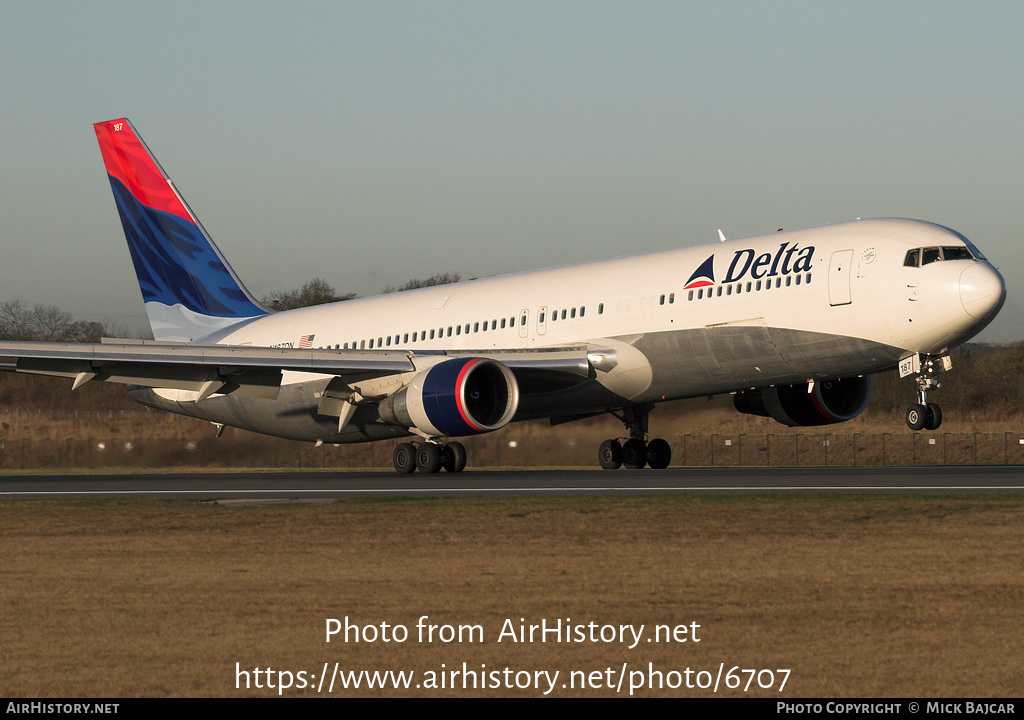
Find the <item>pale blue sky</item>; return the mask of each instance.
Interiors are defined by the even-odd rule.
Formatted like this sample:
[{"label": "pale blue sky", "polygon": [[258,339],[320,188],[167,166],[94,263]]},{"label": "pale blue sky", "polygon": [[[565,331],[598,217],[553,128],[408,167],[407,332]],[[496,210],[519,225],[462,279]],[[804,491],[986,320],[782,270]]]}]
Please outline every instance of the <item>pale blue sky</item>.
[{"label": "pale blue sky", "polygon": [[906,216],[943,223],[967,235],[1002,271],[1009,285],[1007,306],[981,340],[1024,340],[1024,254],[1019,252],[1024,181],[1024,4],[1013,2],[560,3],[556,2],[103,3],[0,1],[0,191],[4,260],[0,265],[0,298],[57,304],[85,318],[144,323],[143,309],[91,124],[124,115],[132,120],[249,288],[257,295],[297,287],[317,274],[341,290],[373,295],[387,285],[444,271],[487,275],[716,240],[719,226],[730,238],[867,216]]}]

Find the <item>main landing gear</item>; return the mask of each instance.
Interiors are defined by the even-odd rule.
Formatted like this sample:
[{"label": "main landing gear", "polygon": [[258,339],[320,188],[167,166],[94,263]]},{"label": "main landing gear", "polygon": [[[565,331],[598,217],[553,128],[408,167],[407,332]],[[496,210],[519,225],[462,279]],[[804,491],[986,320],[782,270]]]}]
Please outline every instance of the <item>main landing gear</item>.
[{"label": "main landing gear", "polygon": [[628,469],[640,469],[646,466],[656,469],[667,468],[671,460],[671,446],[664,440],[659,438],[646,442],[648,426],[648,416],[654,404],[623,408],[621,415],[611,413],[622,421],[629,434],[629,439],[622,443],[617,439],[604,440],[599,449],[599,462],[603,469],[617,469],[623,465]]},{"label": "main landing gear", "polygon": [[455,473],[460,472],[466,467],[467,455],[465,448],[461,443],[454,441],[443,444],[432,441],[426,441],[415,445],[411,443],[401,443],[395,449],[393,455],[394,468],[400,473],[408,474],[418,470],[423,473],[436,473],[442,469]]},{"label": "main landing gear", "polygon": [[911,430],[937,430],[942,423],[942,411],[938,404],[927,402],[927,391],[940,388],[940,384],[933,375],[951,369],[951,359],[946,355],[935,357],[926,356],[922,359],[919,355],[906,359],[910,364],[904,372],[904,363],[900,365],[901,376],[914,373],[917,385],[918,402],[907,407],[905,418],[908,426]]}]

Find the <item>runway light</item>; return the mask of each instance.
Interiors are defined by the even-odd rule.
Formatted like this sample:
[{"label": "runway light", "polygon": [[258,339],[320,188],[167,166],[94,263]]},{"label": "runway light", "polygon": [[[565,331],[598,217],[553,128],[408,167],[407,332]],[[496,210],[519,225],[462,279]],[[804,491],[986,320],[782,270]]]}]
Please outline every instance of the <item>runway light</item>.
[{"label": "runway light", "polygon": [[516,448],[517,446],[517,442],[513,440],[514,441],[510,441],[508,445],[509,445],[510,448]]}]

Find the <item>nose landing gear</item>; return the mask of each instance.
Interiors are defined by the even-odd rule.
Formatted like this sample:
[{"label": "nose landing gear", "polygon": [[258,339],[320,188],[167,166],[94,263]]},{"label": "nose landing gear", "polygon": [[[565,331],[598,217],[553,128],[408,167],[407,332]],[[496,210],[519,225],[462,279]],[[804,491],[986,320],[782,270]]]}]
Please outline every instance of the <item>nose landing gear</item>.
[{"label": "nose landing gear", "polygon": [[913,374],[918,387],[918,402],[907,407],[905,418],[908,427],[915,431],[923,429],[932,430],[938,429],[942,422],[942,411],[938,404],[928,402],[927,396],[928,390],[937,389],[942,385],[933,377],[952,368],[951,358],[947,355],[922,357],[918,354],[901,361],[899,366],[901,378]]}]

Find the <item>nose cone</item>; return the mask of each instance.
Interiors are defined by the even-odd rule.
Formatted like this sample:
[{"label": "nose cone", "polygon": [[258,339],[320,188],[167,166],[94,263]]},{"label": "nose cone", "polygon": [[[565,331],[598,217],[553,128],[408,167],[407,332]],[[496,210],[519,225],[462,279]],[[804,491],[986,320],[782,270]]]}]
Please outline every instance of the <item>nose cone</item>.
[{"label": "nose cone", "polygon": [[967,313],[978,319],[993,317],[1001,307],[1005,299],[1005,286],[1002,276],[990,264],[983,262],[976,262],[962,272],[960,279],[960,293],[961,301]]}]

